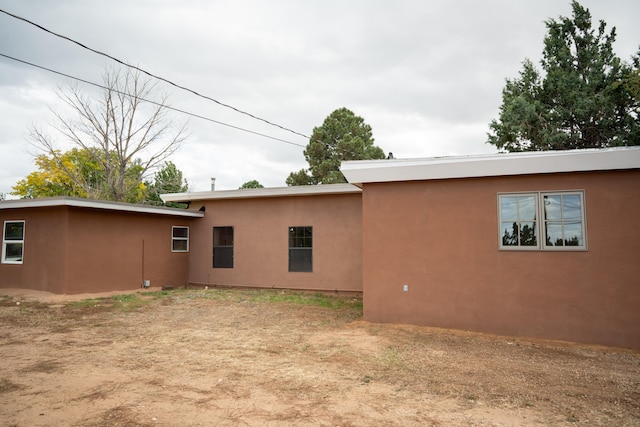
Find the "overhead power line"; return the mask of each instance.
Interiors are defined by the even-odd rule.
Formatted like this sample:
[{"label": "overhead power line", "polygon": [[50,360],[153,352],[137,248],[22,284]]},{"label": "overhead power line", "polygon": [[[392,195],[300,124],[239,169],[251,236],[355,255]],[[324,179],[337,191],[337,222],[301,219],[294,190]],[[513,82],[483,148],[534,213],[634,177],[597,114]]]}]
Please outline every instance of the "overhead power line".
[{"label": "overhead power line", "polygon": [[[137,97],[140,99],[151,104],[194,117],[252,134],[303,148],[307,146],[264,134],[244,128],[216,120],[167,105],[150,100]],[[21,63],[49,72],[81,82],[90,85],[117,93],[123,95],[131,97],[133,95],[103,85],[80,78],[61,72],[39,65],[23,60],[1,53],[0,56]]]},{"label": "overhead power line", "polygon": [[87,46],[67,36],[55,32],[48,29],[25,18],[0,9],[1,12],[9,16],[27,23],[36,27],[50,34],[68,41],[94,53],[108,58],[118,63],[141,72],[153,78],[160,80],[178,88],[193,94],[199,97],[213,102],[219,105],[268,124],[302,137],[309,139],[310,137],[306,135],[257,116],[217,100],[211,97],[201,94],[194,90],[178,84],[133,65],[127,63],[106,53],[100,51]]}]

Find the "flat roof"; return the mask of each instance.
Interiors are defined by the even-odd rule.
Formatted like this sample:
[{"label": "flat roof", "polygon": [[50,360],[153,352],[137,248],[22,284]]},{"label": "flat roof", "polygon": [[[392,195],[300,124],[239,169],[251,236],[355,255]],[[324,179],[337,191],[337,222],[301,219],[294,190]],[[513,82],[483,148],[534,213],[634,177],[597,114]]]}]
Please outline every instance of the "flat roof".
[{"label": "flat roof", "polygon": [[633,169],[640,169],[640,147],[618,147],[614,148],[555,151],[506,153],[412,159],[365,160],[342,162],[340,170],[349,182],[355,184],[379,182],[405,181],[519,175],[590,171]]},{"label": "flat roof", "polygon": [[247,198],[287,197],[304,196],[314,196],[340,194],[361,193],[361,189],[351,184],[322,184],[320,185],[314,185],[245,189],[198,192],[176,193],[163,194],[160,196],[164,202],[189,202],[199,200],[238,199]]},{"label": "flat roof", "polygon": [[65,206],[107,210],[172,216],[181,217],[189,217],[200,218],[204,216],[204,212],[173,208],[125,203],[68,197],[52,197],[48,198],[24,199],[0,201],[0,209],[13,209],[24,208]]}]

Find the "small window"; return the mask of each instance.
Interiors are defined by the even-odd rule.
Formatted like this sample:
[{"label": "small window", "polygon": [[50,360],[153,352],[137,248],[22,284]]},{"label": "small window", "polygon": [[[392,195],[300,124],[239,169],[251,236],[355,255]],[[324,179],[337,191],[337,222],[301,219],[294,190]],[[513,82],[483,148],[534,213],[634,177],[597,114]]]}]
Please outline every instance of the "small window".
[{"label": "small window", "polygon": [[189,227],[174,226],[172,229],[172,252],[189,252]]},{"label": "small window", "polygon": [[233,268],[234,264],[234,228],[231,226],[226,226],[222,227],[213,227],[213,268]]},{"label": "small window", "polygon": [[23,264],[24,241],[25,221],[4,221],[2,255],[2,263],[11,264]]},{"label": "small window", "polygon": [[535,250],[585,250],[586,246],[584,206],[584,192],[548,192],[513,194],[503,194],[498,196],[499,206],[500,242],[500,249]]},{"label": "small window", "polygon": [[312,238],[313,232],[312,227],[308,226],[302,227],[289,227],[289,272],[312,272],[313,263],[312,250]]},{"label": "small window", "polygon": [[545,240],[544,244],[545,248],[553,249],[568,248],[585,248],[584,231],[583,204],[582,193],[549,193],[543,195],[544,207],[544,226]]},{"label": "small window", "polygon": [[536,221],[537,217],[537,195],[533,194],[524,194],[520,195],[504,195],[499,197],[500,203],[501,231],[501,246],[505,247],[530,248],[537,248],[538,245]]}]

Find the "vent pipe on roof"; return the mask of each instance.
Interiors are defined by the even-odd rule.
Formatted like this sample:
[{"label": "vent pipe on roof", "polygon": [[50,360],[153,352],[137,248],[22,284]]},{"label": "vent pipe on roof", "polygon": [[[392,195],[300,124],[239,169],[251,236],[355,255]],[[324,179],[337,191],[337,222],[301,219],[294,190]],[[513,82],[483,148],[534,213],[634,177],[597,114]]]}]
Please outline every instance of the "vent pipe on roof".
[{"label": "vent pipe on roof", "polygon": [[215,183],[216,179],[217,178],[213,177],[211,179],[211,191],[215,191]]}]

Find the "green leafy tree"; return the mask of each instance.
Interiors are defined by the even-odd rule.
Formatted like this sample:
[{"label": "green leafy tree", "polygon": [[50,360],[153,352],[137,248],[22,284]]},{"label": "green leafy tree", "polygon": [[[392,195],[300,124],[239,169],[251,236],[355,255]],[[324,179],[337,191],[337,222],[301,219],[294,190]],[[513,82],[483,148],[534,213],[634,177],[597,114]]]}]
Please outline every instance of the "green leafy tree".
[{"label": "green leafy tree", "polygon": [[287,186],[325,184],[347,182],[339,169],[341,161],[348,160],[381,159],[386,158],[381,148],[375,146],[371,127],[365,123],[363,118],[357,116],[347,108],[340,108],[331,113],[324,121],[320,127],[314,128],[310,141],[304,152],[305,158],[309,165],[309,169],[303,169],[297,172],[292,172],[286,180]]},{"label": "green leafy tree", "polygon": [[592,27],[591,13],[577,2],[572,1],[573,18],[561,17],[557,20],[551,19],[546,22],[548,32],[544,40],[543,58],[541,62],[543,73],[539,72],[529,60],[525,60],[519,78],[507,81],[503,91],[499,119],[491,121],[488,142],[505,151],[528,151],[607,147],[640,144],[637,87],[637,76],[631,66],[621,61],[614,53],[612,48],[616,35],[614,27],[607,33],[605,21],[600,21],[597,31]]},{"label": "green leafy tree", "polygon": [[239,187],[239,189],[249,189],[260,188],[264,188],[264,187],[259,181],[255,180],[251,180],[246,182]]},{"label": "green leafy tree", "polygon": [[[104,90],[100,96],[90,97],[75,87],[63,88],[58,94],[59,98],[76,114],[75,118],[64,117],[54,111],[56,120],[52,127],[68,142],[83,153],[91,156],[92,164],[98,164],[102,174],[100,191],[96,193],[85,187],[86,197],[118,201],[138,201],[144,197],[143,182],[145,176],[163,164],[178,148],[185,137],[185,127],[174,128],[172,122],[167,117],[166,96],[149,103],[154,94],[156,83],[142,78],[138,72],[126,68],[124,72],[109,71],[104,74],[103,83]],[[33,126],[30,135],[36,146],[56,164],[57,171],[65,175],[77,185],[81,184],[65,165],[60,150],[56,148],[56,139]]]},{"label": "green leafy tree", "polygon": [[[31,173],[25,178],[16,183],[11,194],[24,198],[31,198],[65,196],[70,196],[97,199],[109,199],[110,192],[105,177],[105,173],[102,167],[103,162],[96,160],[100,157],[101,153],[93,153],[86,149],[74,148],[65,152],[57,151],[51,155],[41,154],[35,157],[35,162],[38,170]],[[124,180],[128,191],[124,196],[124,200],[130,202],[136,202],[141,200],[145,192],[145,185],[140,180],[141,168],[138,162],[131,162],[125,171]]]},{"label": "green leafy tree", "polygon": [[188,191],[188,184],[181,171],[177,168],[173,162],[167,161],[160,170],[155,173],[153,183],[146,183],[147,189],[144,202],[151,204],[179,208],[184,208],[188,205],[184,204],[171,202],[164,203],[160,196],[161,194],[176,193],[183,193]]}]

